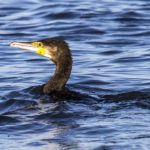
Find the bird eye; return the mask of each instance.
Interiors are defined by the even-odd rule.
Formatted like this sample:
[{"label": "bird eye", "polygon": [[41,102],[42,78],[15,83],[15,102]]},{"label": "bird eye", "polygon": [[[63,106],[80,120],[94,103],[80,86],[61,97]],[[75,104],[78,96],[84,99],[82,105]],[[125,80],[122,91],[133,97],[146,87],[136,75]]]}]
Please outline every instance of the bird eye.
[{"label": "bird eye", "polygon": [[43,47],[43,43],[41,42],[33,42],[32,45],[38,47]]},{"label": "bird eye", "polygon": [[38,46],[41,47],[44,45],[40,42],[38,42]]}]

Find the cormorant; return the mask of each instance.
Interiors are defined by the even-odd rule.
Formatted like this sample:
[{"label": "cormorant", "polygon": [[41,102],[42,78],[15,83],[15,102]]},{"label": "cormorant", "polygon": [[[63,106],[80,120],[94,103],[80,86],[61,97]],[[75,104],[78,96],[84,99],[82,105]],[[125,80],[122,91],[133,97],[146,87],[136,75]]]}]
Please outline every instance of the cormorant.
[{"label": "cormorant", "polygon": [[68,45],[63,39],[55,38],[47,38],[49,39],[38,40],[40,41],[26,42],[13,42],[9,45],[12,47],[19,48],[35,52],[39,54],[47,57],[51,60],[53,61],[56,66],[56,69],[54,74],[51,78],[43,87],[43,93],[46,94],[50,94],[54,92],[58,92],[63,91],[68,80],[70,76],[72,68],[72,59],[71,52]]}]

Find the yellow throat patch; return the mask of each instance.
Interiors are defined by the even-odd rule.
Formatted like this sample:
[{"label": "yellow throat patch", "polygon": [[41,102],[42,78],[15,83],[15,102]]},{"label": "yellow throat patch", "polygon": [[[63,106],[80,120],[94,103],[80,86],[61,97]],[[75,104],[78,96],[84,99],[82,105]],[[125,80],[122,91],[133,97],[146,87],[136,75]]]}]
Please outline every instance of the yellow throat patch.
[{"label": "yellow throat patch", "polygon": [[35,52],[37,53],[44,56],[46,53],[45,49],[43,48],[37,48],[39,49]]}]

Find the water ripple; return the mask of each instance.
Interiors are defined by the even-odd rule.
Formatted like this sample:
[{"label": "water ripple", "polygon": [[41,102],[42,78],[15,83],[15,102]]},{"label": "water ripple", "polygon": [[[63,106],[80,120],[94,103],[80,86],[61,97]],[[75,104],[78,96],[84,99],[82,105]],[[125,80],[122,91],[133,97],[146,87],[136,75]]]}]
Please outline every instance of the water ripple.
[{"label": "water ripple", "polygon": [[[1,1],[0,10],[0,66],[1,70],[0,75],[0,149],[14,150],[39,149],[132,149],[150,149],[149,138],[149,115],[150,105],[149,101],[150,97],[149,58],[150,46],[149,35],[150,37],[149,25],[150,19],[149,15],[150,5],[149,1],[145,0],[134,0],[130,1],[110,0],[98,2],[97,0],[86,1],[72,0],[63,0],[58,2],[54,0],[9,0],[5,1]],[[73,56],[73,71],[67,86],[70,92],[59,95],[55,95],[47,96],[42,93],[42,85],[46,83],[53,74],[55,70],[55,66],[47,59],[38,55],[9,47],[9,43],[13,41],[31,41],[55,36],[64,38],[69,43]]]}]

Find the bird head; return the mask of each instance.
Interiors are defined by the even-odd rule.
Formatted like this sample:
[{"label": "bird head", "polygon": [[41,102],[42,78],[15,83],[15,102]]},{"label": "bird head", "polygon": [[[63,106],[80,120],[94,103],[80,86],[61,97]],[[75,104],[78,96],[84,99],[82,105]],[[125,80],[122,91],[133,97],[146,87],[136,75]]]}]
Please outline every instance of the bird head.
[{"label": "bird head", "polygon": [[58,59],[59,61],[63,55],[69,56],[69,57],[71,56],[69,48],[67,44],[64,40],[57,38],[48,38],[50,39],[38,40],[40,41],[26,42],[13,42],[9,45],[12,47],[18,48],[31,51],[43,56],[47,57],[53,61],[55,63],[57,63]]}]

